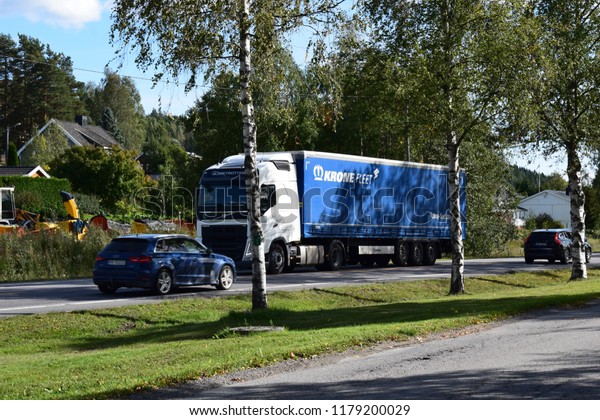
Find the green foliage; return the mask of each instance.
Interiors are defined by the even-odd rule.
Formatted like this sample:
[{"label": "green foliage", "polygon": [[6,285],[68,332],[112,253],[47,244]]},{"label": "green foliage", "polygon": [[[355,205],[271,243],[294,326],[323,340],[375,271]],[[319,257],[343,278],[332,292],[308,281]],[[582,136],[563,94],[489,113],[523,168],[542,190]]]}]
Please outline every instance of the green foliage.
[{"label": "green foliage", "polygon": [[0,235],[0,282],[46,279],[60,279],[82,277],[89,277],[97,254],[111,239],[110,234],[96,229],[91,229],[82,241],[77,240],[74,236],[64,232],[41,231],[35,234],[8,234]]},{"label": "green foliage", "polygon": [[551,175],[547,175],[513,165],[511,168],[511,183],[517,192],[525,197],[533,195],[541,191],[548,190],[565,191],[567,187],[567,182],[557,171]]},{"label": "green foliage", "polygon": [[554,220],[549,214],[545,213],[541,213],[539,214],[530,216],[526,219],[525,224],[525,228],[529,230],[540,229],[565,228],[563,224],[559,222]]},{"label": "green foliage", "polygon": [[50,162],[56,158],[69,148],[69,144],[65,135],[57,125],[51,124],[44,132],[44,134],[36,135],[33,140],[21,154],[21,164],[26,165],[35,166],[40,165],[47,168]]},{"label": "green foliage", "polygon": [[63,54],[54,52],[48,45],[37,39],[20,34],[16,43],[9,35],[0,34],[0,100],[0,124],[3,134],[6,127],[21,124],[16,137],[19,145],[31,137],[51,117],[70,121],[83,112],[84,106],[79,96],[85,86],[73,77],[73,68],[71,59]]},{"label": "green foliage", "polygon": [[10,142],[9,147],[8,153],[7,166],[19,166],[19,158],[17,149],[16,145],[12,142]]},{"label": "green foliage", "polygon": [[0,186],[15,186],[15,201],[16,207],[28,211],[40,214],[45,218],[53,220],[66,218],[66,214],[60,192],[63,191],[71,191],[71,185],[68,180],[64,179],[54,178],[49,179],[41,178],[18,177],[0,177]]},{"label": "green foliage", "polygon": [[114,115],[111,109],[108,106],[104,111],[102,115],[101,124],[102,128],[103,128],[115,138],[120,145],[125,146],[125,140],[122,133],[118,126]]},{"label": "green foliage", "polygon": [[132,79],[128,77],[123,77],[107,68],[105,72],[105,76],[100,85],[88,84],[85,90],[85,102],[93,121],[103,121],[105,109],[110,108],[116,123],[116,128],[112,128],[122,135],[122,139],[118,139],[125,148],[140,151],[144,138],[144,112],[141,102],[141,97]]},{"label": "green foliage", "polygon": [[135,160],[135,152],[116,148],[106,151],[100,148],[86,147],[75,147],[68,150],[51,162],[52,175],[69,179],[75,191],[97,196],[103,207],[109,211],[128,211],[131,205],[131,201],[137,191],[146,187],[146,181],[143,171]]}]

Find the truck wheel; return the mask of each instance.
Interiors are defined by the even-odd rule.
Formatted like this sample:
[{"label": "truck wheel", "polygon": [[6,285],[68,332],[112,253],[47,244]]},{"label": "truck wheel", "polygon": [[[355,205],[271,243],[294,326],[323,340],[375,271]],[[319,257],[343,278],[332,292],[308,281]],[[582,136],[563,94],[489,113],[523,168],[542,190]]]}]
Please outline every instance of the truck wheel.
[{"label": "truck wheel", "polygon": [[271,245],[271,249],[268,255],[268,266],[267,273],[274,275],[282,273],[286,265],[285,260],[285,254],[283,249],[281,245],[275,243]]},{"label": "truck wheel", "polygon": [[342,245],[339,241],[335,241],[330,244],[329,248],[326,262],[326,266],[329,271],[338,271],[342,266],[344,262],[344,250]]},{"label": "truck wheel", "polygon": [[392,257],[392,261],[394,265],[399,266],[406,266],[408,262],[409,250],[408,244],[404,241],[397,243],[394,250],[394,254]]},{"label": "truck wheel", "polygon": [[424,265],[434,265],[436,261],[437,257],[437,248],[434,242],[429,242],[425,245],[424,249],[423,262]]},{"label": "truck wheel", "polygon": [[423,244],[420,242],[415,242],[412,246],[412,247],[409,260],[409,264],[414,266],[418,266],[422,265],[423,261]]}]

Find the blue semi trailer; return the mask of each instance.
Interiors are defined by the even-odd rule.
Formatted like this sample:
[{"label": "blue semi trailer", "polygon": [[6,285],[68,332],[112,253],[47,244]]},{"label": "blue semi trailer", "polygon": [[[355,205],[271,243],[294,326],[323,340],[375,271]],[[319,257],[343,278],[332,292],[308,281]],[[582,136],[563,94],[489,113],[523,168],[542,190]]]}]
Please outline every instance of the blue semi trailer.
[{"label": "blue semi trailer", "polygon": [[[344,264],[356,264],[385,266],[391,262],[396,265],[432,265],[443,251],[450,250],[451,235],[447,179],[447,168],[443,166],[311,151],[257,153],[257,164],[261,194],[261,222],[263,229],[268,273],[275,274],[290,270],[299,265],[315,265],[318,269],[337,270]],[[236,155],[208,168],[201,177],[197,199],[197,233],[204,244],[216,252],[230,256],[239,263],[252,261],[248,232],[246,191],[244,179],[244,155]],[[460,172],[461,220],[464,236],[466,207],[465,192],[466,175]]]}]

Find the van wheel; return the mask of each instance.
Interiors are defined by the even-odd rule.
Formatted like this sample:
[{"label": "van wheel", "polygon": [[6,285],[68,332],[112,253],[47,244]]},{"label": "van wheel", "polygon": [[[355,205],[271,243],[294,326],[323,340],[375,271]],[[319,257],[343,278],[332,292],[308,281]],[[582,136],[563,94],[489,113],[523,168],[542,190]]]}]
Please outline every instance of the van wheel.
[{"label": "van wheel", "polygon": [[283,248],[280,244],[274,243],[271,247],[268,257],[268,266],[267,273],[274,275],[282,273],[286,265],[285,260],[285,254]]}]

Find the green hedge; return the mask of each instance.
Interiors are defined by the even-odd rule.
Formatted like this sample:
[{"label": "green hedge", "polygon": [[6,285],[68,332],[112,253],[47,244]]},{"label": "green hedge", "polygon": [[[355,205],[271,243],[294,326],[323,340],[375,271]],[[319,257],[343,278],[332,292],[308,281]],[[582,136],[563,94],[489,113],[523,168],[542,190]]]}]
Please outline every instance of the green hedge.
[{"label": "green hedge", "polygon": [[53,178],[48,179],[42,178],[33,178],[17,176],[5,176],[0,178],[0,186],[15,186],[15,203],[16,207],[28,211],[41,214],[43,218],[52,219],[66,219],[67,215],[59,192],[63,191],[71,192],[71,185],[69,181],[65,179]]}]

